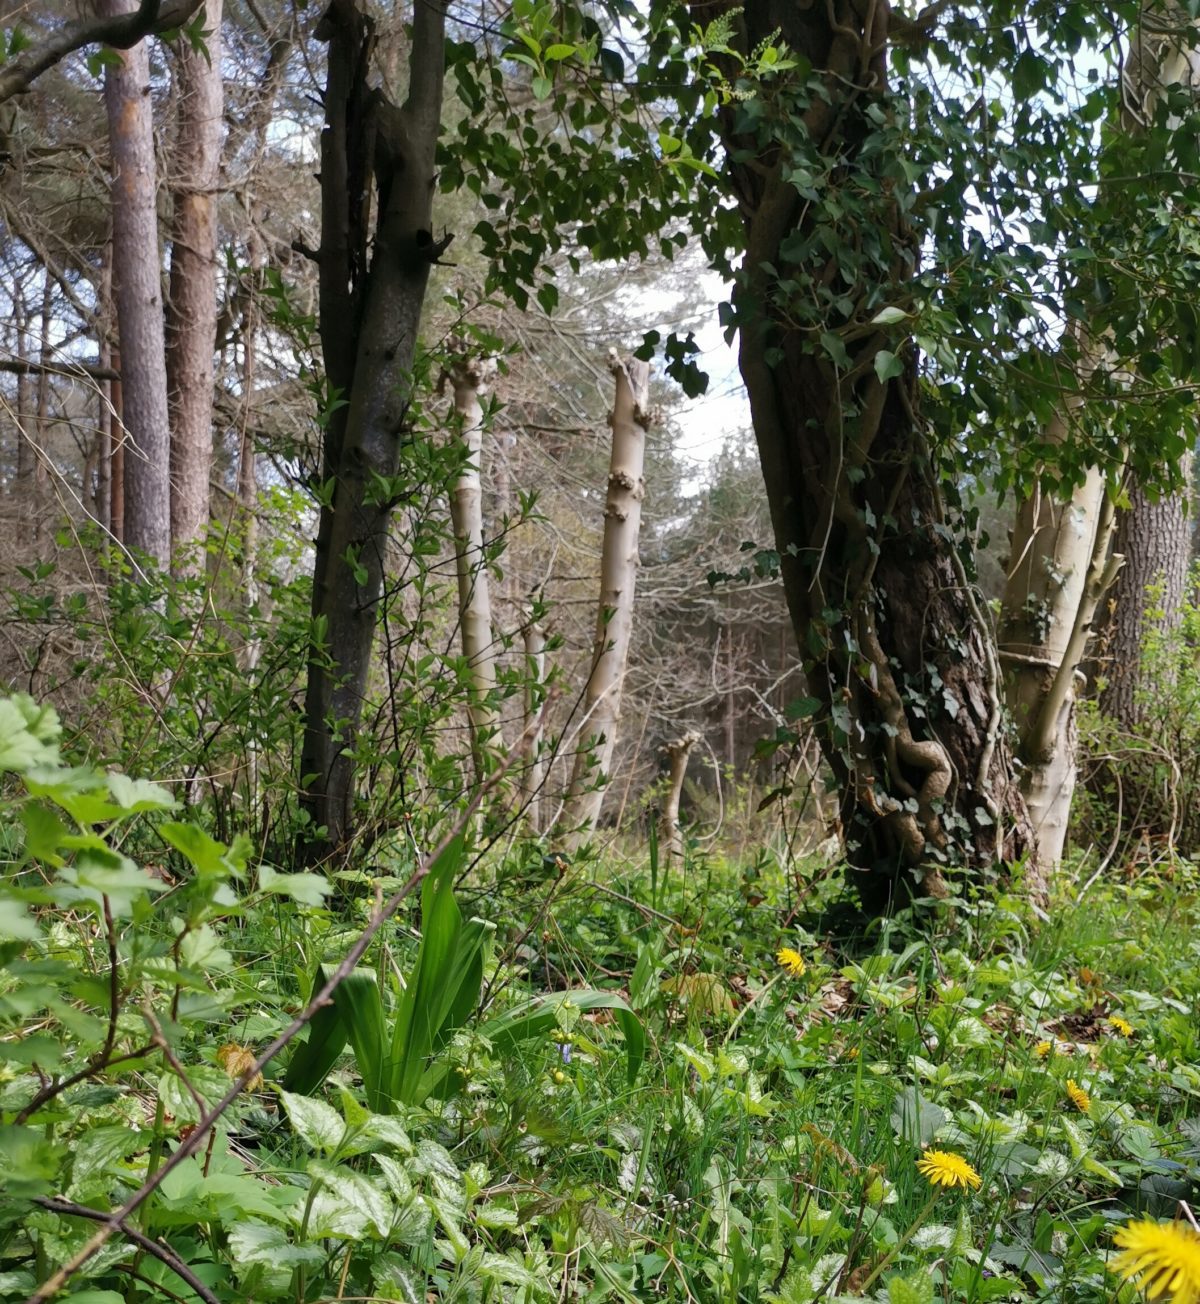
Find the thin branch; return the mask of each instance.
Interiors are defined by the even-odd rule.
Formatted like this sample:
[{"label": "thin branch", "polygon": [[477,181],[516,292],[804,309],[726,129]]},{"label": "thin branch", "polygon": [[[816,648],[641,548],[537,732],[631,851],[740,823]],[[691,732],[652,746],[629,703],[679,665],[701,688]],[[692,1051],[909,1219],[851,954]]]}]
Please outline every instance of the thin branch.
[{"label": "thin branch", "polygon": [[[207,1304],[221,1304],[216,1296],[200,1281],[186,1264],[165,1244],[153,1240],[134,1228],[127,1226],[118,1218],[121,1232],[146,1253],[157,1259],[168,1267],[178,1276]],[[55,1214],[86,1219],[107,1224],[114,1217],[109,1213],[58,1198],[34,1196],[32,1202]]]},{"label": "thin branch", "polygon": [[134,12],[113,17],[79,19],[62,25],[0,68],[0,103],[27,90],[37,77],[76,51],[88,45],[101,44],[120,49],[128,49],[148,35],[159,34],[184,25],[200,7],[201,0],[177,0],[164,9],[160,0],[141,0]]},{"label": "thin branch", "polygon": [[96,364],[83,362],[42,362],[38,361],[0,358],[0,372],[22,375],[39,374],[59,375],[76,378],[87,378],[92,380],[120,382],[121,374],[114,369]]}]

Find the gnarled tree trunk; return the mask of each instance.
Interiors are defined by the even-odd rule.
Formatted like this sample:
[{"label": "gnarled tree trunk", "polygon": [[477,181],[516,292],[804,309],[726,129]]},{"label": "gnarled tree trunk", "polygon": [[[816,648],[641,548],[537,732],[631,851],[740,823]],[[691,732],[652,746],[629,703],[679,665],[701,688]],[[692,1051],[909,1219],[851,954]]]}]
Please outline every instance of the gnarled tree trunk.
[{"label": "gnarled tree trunk", "polygon": [[[332,0],[317,31],[330,44],[321,151],[322,237],[318,252],[320,337],[328,385],[348,403],[332,412],[325,428],[322,475],[324,488],[316,548],[312,613],[317,639],[309,664],[301,768],[304,807],[314,823],[302,851],[310,861],[346,850],[353,830],[354,752],[368,681],[401,440],[405,434],[413,385],[412,369],[429,272],[449,240],[433,239],[434,156],[442,106],[446,0],[422,0],[414,5],[408,98],[399,109],[368,84],[374,25],[353,0]],[[377,219],[371,224],[371,185],[375,186]]]},{"label": "gnarled tree trunk", "polygon": [[[148,53],[144,41],[121,53],[105,68],[105,95],[112,169],[112,281],[120,347],[121,395],[120,414],[125,428],[123,542],[165,565],[170,555],[170,454],[162,292],[156,198],[157,190]],[[99,16],[110,19],[137,10],[136,0],[96,0]]]},{"label": "gnarled tree trunk", "polygon": [[[876,129],[886,112],[889,5],[841,0],[805,7],[750,0],[743,11],[741,43],[747,53],[779,36],[823,77],[825,94],[809,92],[807,74],[780,73],[750,114],[737,99],[722,111],[730,177],[745,224],[746,253],[733,298],[741,371],[747,386],[788,604],[816,709],[813,725],[840,788],[847,854],[866,906],[881,909],[892,897],[944,892],[943,867],[980,871],[1032,848],[1033,836],[1001,727],[1000,679],[991,630],[946,526],[935,450],[920,409],[915,350],[877,317],[882,308],[903,305],[918,255],[901,198],[911,188],[890,141]],[[825,205],[813,176],[836,175],[841,211]]]}]

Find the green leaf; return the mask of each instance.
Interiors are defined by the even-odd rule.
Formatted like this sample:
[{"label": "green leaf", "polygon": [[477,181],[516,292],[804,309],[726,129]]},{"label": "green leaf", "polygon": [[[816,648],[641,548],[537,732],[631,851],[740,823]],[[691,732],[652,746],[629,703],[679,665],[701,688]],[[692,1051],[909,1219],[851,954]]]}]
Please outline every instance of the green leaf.
[{"label": "green leaf", "polygon": [[40,706],[28,694],[17,694],[11,697],[0,698],[0,771],[12,771],[23,772],[35,766],[55,766],[59,764],[58,741],[62,732],[57,714],[51,706]]},{"label": "green leaf", "polygon": [[849,370],[851,366],[851,361],[845,345],[840,336],[830,331],[823,331],[820,336],[821,347],[840,369]]},{"label": "green leaf", "polygon": [[157,784],[144,780],[132,779],[120,773],[110,773],[107,777],[108,789],[113,799],[122,810],[128,813],[136,813],[154,810],[167,810],[176,808],[178,804],[168,791]]},{"label": "green leaf", "polygon": [[561,43],[555,43],[546,48],[543,53],[543,59],[548,62],[554,62],[564,60],[575,54],[577,47],[571,44]]},{"label": "green leaf", "polygon": [[897,1276],[888,1279],[888,1297],[891,1304],[934,1304],[934,1289],[932,1276],[928,1272],[920,1271],[906,1278]]},{"label": "green leaf", "polygon": [[314,1159],[309,1165],[309,1172],[320,1186],[312,1202],[308,1225],[309,1235],[313,1237],[334,1236],[361,1239],[371,1232],[381,1239],[387,1236],[394,1214],[391,1198],[370,1179],[344,1166],[333,1166]]},{"label": "green leaf", "polygon": [[893,378],[897,378],[903,375],[904,367],[902,360],[895,353],[882,349],[876,353],[874,360],[874,368],[877,376],[882,384]]},{"label": "green leaf", "polygon": [[346,1131],[346,1125],[340,1115],[327,1102],[307,1096],[299,1095],[280,1089],[279,1095],[292,1126],[298,1135],[312,1150],[331,1155],[338,1147]]},{"label": "green leaf", "polygon": [[553,80],[549,77],[540,73],[531,79],[531,87],[534,97],[540,102],[546,101],[553,92]]},{"label": "green leaf", "polygon": [[191,823],[165,822],[158,827],[159,836],[187,859],[201,880],[210,879],[224,881],[241,874],[237,852],[216,841],[201,829]]},{"label": "green leaf", "polygon": [[645,1034],[640,1022],[626,1001],[617,993],[591,989],[584,989],[539,996],[511,1009],[480,1027],[478,1031],[502,1052],[510,1052],[522,1042],[531,1038],[544,1037],[559,1026],[560,1006],[568,1004],[583,1012],[599,1009],[611,1009],[625,1039],[627,1062],[627,1080],[631,1086],[635,1081],[645,1054]]},{"label": "green leaf", "polygon": [[265,893],[286,896],[304,905],[319,907],[331,890],[328,880],[322,876],[306,872],[287,874],[279,873],[266,864],[261,864],[258,869],[260,891]]},{"label": "green leaf", "polygon": [[40,931],[35,921],[23,904],[6,896],[0,896],[0,938],[22,941],[31,941],[40,937]]},{"label": "green leaf", "polygon": [[872,319],[870,324],[883,325],[895,324],[908,318],[909,314],[898,307],[893,305],[882,308]]}]

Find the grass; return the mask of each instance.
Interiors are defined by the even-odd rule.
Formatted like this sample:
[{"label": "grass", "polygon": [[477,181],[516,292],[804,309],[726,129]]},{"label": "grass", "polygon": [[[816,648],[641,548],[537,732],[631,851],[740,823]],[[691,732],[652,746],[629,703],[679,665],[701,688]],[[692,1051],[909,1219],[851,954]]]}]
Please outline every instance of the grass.
[{"label": "grass", "polygon": [[[583,864],[562,876],[539,857],[488,867],[459,889],[463,915],[482,914],[497,926],[484,965],[484,1010],[438,1051],[450,1068],[445,1098],[373,1116],[351,1055],[313,1096],[282,1091],[282,1060],[201,1155],[181,1166],[142,1214],[142,1232],[166,1239],[218,1300],[705,1301],[1100,1301],[1141,1297],[1110,1272],[1115,1232],[1133,1217],[1174,1218],[1200,1181],[1200,878],[1187,866],[1089,885],[1086,864],[1062,872],[1049,912],[1034,911],[1015,889],[910,912],[870,927],[849,948],[824,926],[837,912],[796,914],[795,881],[764,855],[750,868],[695,853],[666,879],[660,868]],[[219,1097],[234,1065],[285,1024],[318,962],[342,953],[356,921],[315,904],[299,880],[293,897],[273,895],[212,928],[229,961],[189,988],[167,1030],[185,1078],[155,1059],[74,1087],[34,1129],[0,1127],[0,1297],[21,1298],[89,1234],[80,1220],[45,1208],[45,1192],[106,1210],[121,1201],[199,1113],[194,1097]],[[479,1028],[542,992],[621,991],[645,1028],[649,1051],[632,1085],[622,1032],[611,1011],[560,1001],[543,1034],[515,1045],[489,1042]],[[200,1298],[162,1263],[119,1240],[71,1285],[84,1304]],[[44,940],[42,961],[104,976],[107,948],[88,921],[64,913]],[[389,1001],[415,962],[419,924],[415,904],[367,957]],[[21,969],[5,978],[6,1030],[46,1034],[45,1012],[21,1000]],[[30,1070],[14,1064],[0,1087],[6,1123],[29,1094]],[[121,1019],[132,1025],[165,960],[149,964]],[[151,936],[145,917],[124,926],[122,955]],[[100,1001],[103,986],[81,977],[73,989],[79,1002]],[[57,1036],[82,1038],[59,1007]],[[46,1171],[44,1186],[29,1186],[31,1162]]]}]

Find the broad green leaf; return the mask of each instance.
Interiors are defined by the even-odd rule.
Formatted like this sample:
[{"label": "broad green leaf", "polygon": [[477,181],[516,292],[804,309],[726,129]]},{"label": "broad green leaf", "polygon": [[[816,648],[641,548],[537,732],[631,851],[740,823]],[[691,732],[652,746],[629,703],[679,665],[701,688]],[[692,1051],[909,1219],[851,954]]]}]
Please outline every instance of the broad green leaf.
[{"label": "broad green leaf", "polygon": [[34,940],[40,936],[40,931],[34,919],[23,904],[6,896],[0,896],[0,939],[11,939],[19,941],[27,941]]},{"label": "broad green leaf", "polygon": [[313,1201],[308,1233],[313,1236],[337,1235],[359,1240],[369,1233],[381,1238],[386,1236],[394,1215],[392,1200],[374,1181],[351,1169],[314,1160],[308,1166],[310,1174],[320,1187]]},{"label": "broad green leaf", "polygon": [[298,1136],[311,1148],[320,1153],[331,1154],[336,1150],[346,1132],[346,1126],[341,1116],[325,1101],[308,1096],[300,1095],[281,1089],[279,1095],[289,1119]]},{"label": "broad green leaf", "polygon": [[897,323],[906,319],[910,315],[898,307],[891,305],[880,310],[871,320],[871,324],[882,325],[888,325]]},{"label": "broad green leaf", "polygon": [[904,365],[902,361],[896,354],[882,348],[876,354],[874,360],[874,370],[881,383],[903,375]]},{"label": "broad green leaf", "polygon": [[279,873],[266,864],[258,866],[259,888],[264,893],[286,896],[304,905],[320,906],[331,889],[328,880],[322,876],[306,872],[286,874]]},{"label": "broad green leaf", "polygon": [[56,766],[59,760],[58,740],[62,731],[57,714],[51,706],[40,706],[28,694],[17,694],[11,697],[0,698],[0,771],[12,771],[23,772],[37,766]]},{"label": "broad green leaf", "polygon": [[109,773],[107,777],[108,789],[113,799],[125,812],[134,813],[155,810],[175,809],[178,804],[168,791],[159,785],[145,780],[132,779],[120,773]]}]

